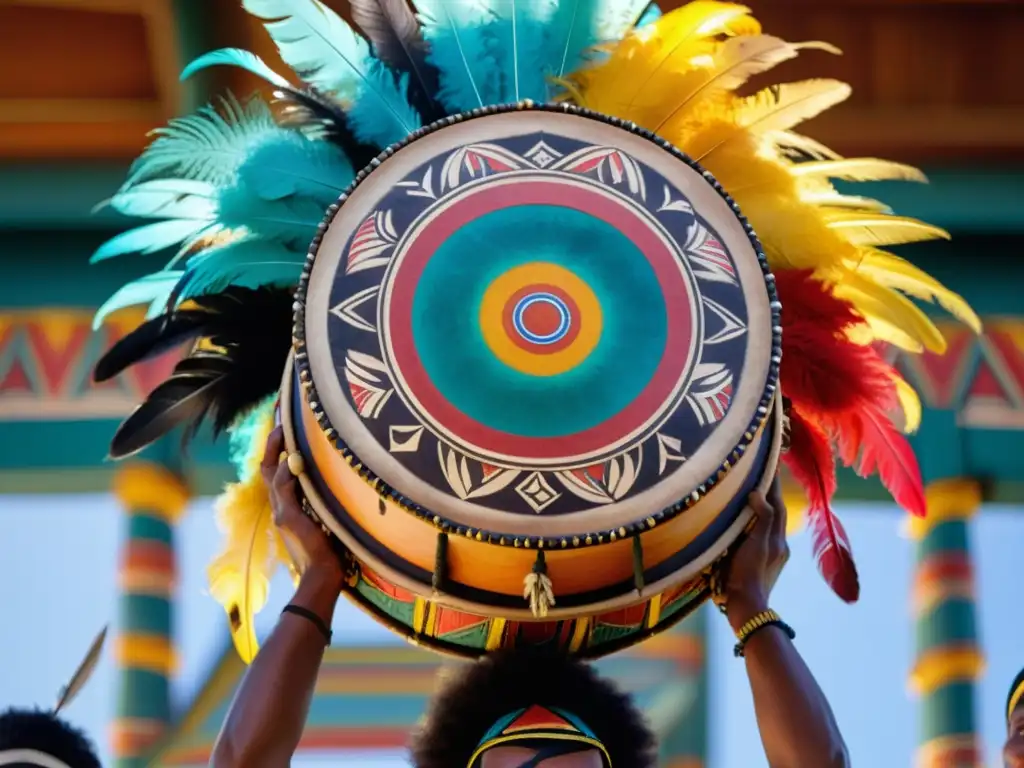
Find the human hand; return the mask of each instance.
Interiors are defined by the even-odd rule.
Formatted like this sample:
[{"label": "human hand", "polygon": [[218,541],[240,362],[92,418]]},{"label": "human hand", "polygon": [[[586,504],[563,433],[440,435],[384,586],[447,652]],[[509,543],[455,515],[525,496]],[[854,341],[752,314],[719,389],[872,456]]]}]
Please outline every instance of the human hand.
[{"label": "human hand", "polygon": [[769,491],[767,500],[758,491],[750,495],[749,503],[756,516],[755,524],[730,561],[724,587],[726,616],[735,631],[757,614],[768,609],[769,596],[790,554],[785,532],[787,514],[777,475]]},{"label": "human hand", "polygon": [[298,493],[297,480],[290,470],[287,461],[283,460],[284,442],[282,429],[279,425],[269,435],[261,468],[262,476],[269,490],[275,524],[281,532],[287,547],[303,580],[314,578],[328,586],[337,584],[339,589],[343,580],[343,567],[327,536],[317,523],[303,512]]}]

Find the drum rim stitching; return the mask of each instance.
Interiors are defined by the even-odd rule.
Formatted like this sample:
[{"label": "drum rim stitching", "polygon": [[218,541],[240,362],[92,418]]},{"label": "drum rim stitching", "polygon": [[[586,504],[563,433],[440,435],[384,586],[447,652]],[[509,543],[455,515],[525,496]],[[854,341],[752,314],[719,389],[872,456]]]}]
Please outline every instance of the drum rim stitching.
[{"label": "drum rim stitching", "polygon": [[[712,174],[670,142],[632,122],[567,103],[538,103],[527,101],[489,106],[447,117],[421,128],[384,150],[358,173],[336,202],[328,208],[309,247],[295,296],[292,334],[294,360],[304,397],[324,436],[361,478],[375,489],[379,495],[447,534],[463,536],[496,545],[530,549],[571,549],[613,542],[652,529],[659,523],[673,518],[700,500],[732,467],[745,453],[768,418],[778,386],[782,352],[781,303],[778,298],[775,281],[760,241],[736,203]],[[626,526],[572,537],[516,536],[472,528],[452,522],[409,499],[381,479],[354,454],[342,440],[319,402],[309,366],[305,337],[305,303],[311,272],[323,237],[346,199],[387,158],[418,139],[449,126],[482,117],[524,110],[533,110],[568,114],[594,120],[626,130],[651,142],[698,173],[726,203],[737,218],[755,253],[768,293],[771,318],[771,352],[769,357],[768,378],[752,419],[740,442],[707,480],[678,502]]]}]

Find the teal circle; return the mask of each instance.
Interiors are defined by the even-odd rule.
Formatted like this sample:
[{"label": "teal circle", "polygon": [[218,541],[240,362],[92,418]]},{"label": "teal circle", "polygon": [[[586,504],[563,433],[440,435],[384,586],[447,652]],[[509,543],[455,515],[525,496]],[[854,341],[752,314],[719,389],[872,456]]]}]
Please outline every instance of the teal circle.
[{"label": "teal circle", "polygon": [[[626,236],[604,221],[574,209],[522,204],[487,213],[458,230],[439,247],[426,265],[415,291],[411,315],[415,348],[425,370],[440,394],[462,413],[492,429],[523,437],[548,438],[570,435],[594,427],[619,413],[638,397],[652,377],[666,349],[667,315],[662,288],[645,255]],[[534,376],[511,368],[492,353],[479,327],[479,313],[484,293],[493,280],[514,267],[531,262],[550,262],[572,271],[590,286],[602,308],[602,332],[598,344],[583,362],[567,372],[552,376]]]}]

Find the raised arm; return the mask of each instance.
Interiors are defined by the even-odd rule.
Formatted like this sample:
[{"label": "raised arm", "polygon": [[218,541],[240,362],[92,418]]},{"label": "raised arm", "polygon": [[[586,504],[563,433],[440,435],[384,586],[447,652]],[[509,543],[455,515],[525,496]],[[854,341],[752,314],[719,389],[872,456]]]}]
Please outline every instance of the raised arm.
[{"label": "raised arm", "polygon": [[[309,617],[288,612],[281,615],[273,631],[247,671],[233,701],[218,738],[211,763],[212,768],[288,768],[301,737],[327,641],[321,628]],[[305,566],[298,587],[290,605],[311,613],[329,628],[343,580],[342,566],[322,532],[301,510],[296,492],[296,482],[285,462],[279,462],[283,444],[279,428],[269,437],[262,472],[270,488],[276,523],[289,541],[289,548]]]},{"label": "raised arm", "polygon": [[[752,691],[759,731],[770,768],[847,768],[850,764],[845,744],[827,699],[786,632],[777,625],[768,625],[754,632],[743,646],[743,656]],[[728,573],[725,590],[727,617],[734,632],[738,633],[747,622],[769,609],[769,595],[789,555],[786,539],[786,513],[777,478],[770,493],[770,503],[757,493],[749,500],[758,517],[750,535],[737,552]]]}]

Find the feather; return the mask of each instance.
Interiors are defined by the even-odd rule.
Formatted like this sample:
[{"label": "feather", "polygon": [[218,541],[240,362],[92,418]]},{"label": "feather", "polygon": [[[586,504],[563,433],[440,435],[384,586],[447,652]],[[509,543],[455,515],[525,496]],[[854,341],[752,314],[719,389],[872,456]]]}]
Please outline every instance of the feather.
[{"label": "feather", "polygon": [[926,514],[926,505],[923,482],[917,460],[910,445],[881,409],[876,405],[866,404],[861,408],[848,415],[844,421],[834,426],[839,437],[840,455],[846,465],[853,467],[860,476],[868,477],[875,473],[900,507],[915,516],[923,518]]},{"label": "feather", "polygon": [[873,249],[863,249],[855,271],[881,285],[899,290],[915,298],[937,304],[977,333],[981,333],[982,327],[980,319],[963,298],[949,290],[939,282],[909,262],[895,255]]},{"label": "feather", "polygon": [[439,88],[439,72],[428,60],[428,48],[421,31],[419,23],[406,0],[351,0],[350,4],[353,20],[370,42],[375,56],[395,73],[408,76],[408,94],[410,103],[428,123],[441,119],[446,113],[436,98]]},{"label": "feather", "polygon": [[[186,334],[173,319],[176,314],[194,309],[169,312],[164,332],[176,342],[192,338],[208,338],[218,350],[198,349],[177,365],[170,378],[157,387],[117,430],[111,446],[111,456],[116,459],[131,455],[178,426],[186,426],[186,437],[191,436],[208,415],[212,415],[214,434],[218,433],[277,390],[291,344],[292,291],[264,288],[257,290],[233,287],[220,294],[195,298],[195,308],[207,314],[206,322],[195,322]],[[96,366],[105,373],[123,369],[144,358],[147,350],[167,345],[162,334],[153,334],[154,325],[146,323],[117,344]],[[150,343],[148,348],[132,337],[137,335]]]},{"label": "feather", "polygon": [[401,140],[421,126],[421,118],[408,103],[407,92],[408,74],[396,78],[392,72],[372,55],[368,43],[342,19],[318,0],[243,0],[243,6],[251,14],[261,19],[284,60],[307,83],[321,92],[334,95],[350,105],[348,112],[352,130],[360,141],[386,147]]},{"label": "feather", "polygon": [[597,45],[617,39],[627,32],[631,26],[646,26],[656,21],[662,14],[653,2],[644,9],[644,3],[618,0],[561,0],[557,4],[548,27],[551,50],[552,73],[557,78],[563,78],[587,62],[588,55]]},{"label": "feather", "polygon": [[834,290],[837,297],[851,301],[857,308],[871,327],[883,335],[883,339],[910,351],[919,351],[926,349],[937,354],[943,354],[946,348],[945,339],[934,323],[919,307],[899,293],[881,286],[851,271],[844,271],[841,278],[837,279]]},{"label": "feather", "polygon": [[141,182],[122,189],[106,203],[124,216],[156,218],[174,218],[213,219],[216,215],[216,189],[210,183],[185,179],[170,178]]},{"label": "feather", "polygon": [[141,226],[122,233],[104,242],[91,256],[90,263],[94,264],[121,255],[137,252],[144,254],[149,254],[190,242],[216,231],[218,227],[212,218],[202,219],[172,219]]},{"label": "feather", "polygon": [[754,76],[765,72],[779,64],[796,57],[802,48],[814,48],[838,54],[838,49],[821,42],[792,44],[778,38],[766,35],[734,37],[726,40],[711,58],[710,67],[692,67],[690,72],[679,77],[681,88],[676,89],[672,107],[654,130],[659,133],[665,125],[673,121],[685,121],[700,99],[714,99],[724,94],[733,92]]},{"label": "feather", "polygon": [[663,16],[662,12],[658,4],[651,2],[644,10],[634,25],[639,29],[653,23]]},{"label": "feather", "polygon": [[903,431],[907,434],[911,434],[917,431],[920,426],[922,415],[922,405],[919,397],[916,392],[911,386],[897,371],[892,370],[892,379],[896,389],[896,394],[904,419]]},{"label": "feather", "polygon": [[834,460],[827,434],[793,408],[790,413],[790,437],[789,450],[782,457],[795,478],[806,491],[809,503],[807,517],[812,536],[814,556],[824,580],[840,598],[849,603],[856,602],[859,597],[859,580],[848,536],[840,521],[833,512],[830,505],[836,488]]},{"label": "feather", "polygon": [[500,91],[497,95],[497,102],[516,102],[527,99],[544,103],[549,100],[550,79],[555,73],[555,53],[550,43],[551,21],[557,6],[556,0],[480,0],[491,20],[481,31],[488,43],[488,50],[497,65],[500,75]]},{"label": "feather", "polygon": [[790,131],[774,131],[761,134],[783,153],[799,155],[803,165],[813,161],[830,160],[834,161],[841,159],[839,155],[828,147],[813,139]]},{"label": "feather", "polygon": [[98,330],[106,319],[115,312],[128,307],[146,303],[152,306],[164,306],[185,273],[181,270],[168,270],[150,274],[124,285],[99,308],[93,319],[93,331]]},{"label": "feather", "polygon": [[275,412],[279,393],[274,393],[258,406],[234,422],[228,429],[229,447],[229,458],[240,480],[244,481],[259,473],[267,439],[275,426]]},{"label": "feather", "polygon": [[338,147],[347,158],[351,166],[356,169],[366,168],[379,153],[379,149],[374,145],[361,142],[355,135],[349,124],[349,118],[340,104],[330,97],[311,88],[304,90],[288,89],[276,91],[275,98],[286,106],[282,111],[282,117],[286,123],[300,128],[310,139],[327,141]]},{"label": "feather", "polygon": [[799,163],[790,170],[795,177],[820,177],[856,181],[898,180],[926,183],[926,178],[922,172],[913,167],[889,161],[870,158],[836,159]]},{"label": "feather", "polygon": [[217,521],[224,537],[223,549],[208,567],[209,593],[226,609],[235,650],[247,665],[255,658],[259,648],[254,626],[254,617],[265,605],[269,592],[269,583],[278,562],[275,556],[278,549],[275,539],[279,535],[273,523],[273,514],[268,490],[261,474],[253,473],[247,480],[229,485],[216,502]]},{"label": "feather", "polygon": [[200,71],[210,67],[223,65],[239,67],[265,80],[272,85],[278,88],[289,88],[290,84],[287,79],[278,74],[272,69],[258,56],[250,51],[234,48],[226,48],[207,53],[193,60],[181,73],[180,79],[184,81]]},{"label": "feather", "polygon": [[845,239],[855,245],[872,246],[885,246],[919,242],[937,239],[950,239],[950,235],[943,229],[908,217],[888,215],[880,215],[861,212],[833,212],[825,217],[829,228],[842,234]]},{"label": "feather", "polygon": [[497,62],[488,50],[488,40],[482,31],[492,19],[481,0],[467,0],[459,5],[457,14],[450,11],[449,0],[415,0],[414,4],[418,14],[424,36],[430,45],[429,61],[438,69],[440,89],[437,95],[450,113],[467,111],[494,103],[500,103],[501,83],[501,72]]},{"label": "feather", "polygon": [[195,338],[209,321],[209,311],[189,309],[149,320],[121,339],[98,360],[93,372],[93,380],[98,383],[108,381],[133,365],[161,355]]},{"label": "feather", "polygon": [[101,656],[107,633],[108,628],[104,627],[93,641],[85,657],[68,682],[61,691],[53,711],[53,716],[57,715],[75,699],[88,682],[96,668]]},{"label": "feather", "polygon": [[743,99],[736,105],[737,113],[736,118],[737,124],[749,130],[760,132],[786,131],[847,99],[852,91],[848,85],[839,81],[824,79],[813,79],[800,82],[771,86]]},{"label": "feather", "polygon": [[301,250],[289,249],[276,243],[255,239],[238,241],[218,248],[209,249],[191,258],[184,276],[177,286],[175,297],[176,304],[200,296],[222,292],[230,286],[254,289],[264,286],[274,286],[285,287],[297,284],[307,255]]},{"label": "feather", "polygon": [[829,209],[888,214],[892,213],[891,209],[885,204],[867,197],[846,195],[841,194],[836,191],[824,191],[804,192],[799,193],[800,198],[803,202],[813,205],[828,215]]},{"label": "feather", "polygon": [[154,133],[157,137],[133,164],[129,172],[127,185],[173,173],[180,178],[209,182],[215,186],[231,182],[237,169],[246,159],[252,148],[268,137],[284,130],[276,125],[268,105],[259,98],[252,98],[244,106],[231,96],[220,99],[222,115],[213,104],[202,107],[195,114],[171,120],[166,127],[157,129]]}]

